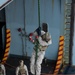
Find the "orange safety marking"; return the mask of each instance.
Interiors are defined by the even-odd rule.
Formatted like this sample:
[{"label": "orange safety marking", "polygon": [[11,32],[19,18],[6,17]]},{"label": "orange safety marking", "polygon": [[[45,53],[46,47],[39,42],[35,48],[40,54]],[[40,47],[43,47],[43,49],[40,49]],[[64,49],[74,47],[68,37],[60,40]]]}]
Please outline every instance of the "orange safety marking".
[{"label": "orange safety marking", "polygon": [[10,48],[10,42],[11,40],[10,29],[7,29],[6,32],[6,47],[4,55],[2,61],[3,65],[5,63],[8,57]]},{"label": "orange safety marking", "polygon": [[64,43],[64,36],[60,36],[59,41],[59,48],[57,61],[55,69],[53,75],[58,75],[59,70],[61,66],[63,57],[63,53]]},{"label": "orange safety marking", "polygon": [[10,46],[10,44],[9,42],[6,46],[6,47]]}]

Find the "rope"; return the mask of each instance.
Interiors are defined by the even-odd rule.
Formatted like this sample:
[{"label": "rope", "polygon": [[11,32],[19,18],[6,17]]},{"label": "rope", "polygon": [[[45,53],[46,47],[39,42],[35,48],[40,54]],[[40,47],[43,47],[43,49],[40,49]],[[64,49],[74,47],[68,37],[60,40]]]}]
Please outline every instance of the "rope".
[{"label": "rope", "polygon": [[7,63],[5,63],[5,65],[10,66],[12,68],[16,69],[16,67],[11,65]]},{"label": "rope", "polygon": [[54,4],[54,0],[52,0],[52,12],[53,14]]},{"label": "rope", "polygon": [[23,0],[23,4],[24,12],[24,27],[25,39],[25,56],[27,56],[26,43],[27,45],[26,34],[26,26],[25,22],[26,24],[25,19],[25,0]]},{"label": "rope", "polygon": [[38,0],[38,18],[39,28],[40,26],[40,0]]},{"label": "rope", "polygon": [[60,15],[61,13],[61,0],[59,0],[60,6]]},{"label": "rope", "polygon": [[[35,62],[35,66],[37,61],[38,55],[37,56],[38,51],[39,41],[36,39],[35,48],[36,46],[35,53],[36,51]],[[35,69],[35,75],[36,75],[36,67]]]},{"label": "rope", "polygon": [[24,57],[24,46],[23,35],[22,37],[23,34],[21,30],[21,34],[22,46],[22,51]]},{"label": "rope", "polygon": [[[37,39],[36,40],[35,47],[36,47],[35,51],[36,53],[35,60],[35,64],[36,66],[37,56],[38,58],[37,52],[38,54],[38,49],[39,43]],[[39,29],[40,27],[40,0],[38,0],[38,17]],[[36,67],[35,69],[35,75],[36,75]],[[41,32],[41,30],[38,31]]]}]

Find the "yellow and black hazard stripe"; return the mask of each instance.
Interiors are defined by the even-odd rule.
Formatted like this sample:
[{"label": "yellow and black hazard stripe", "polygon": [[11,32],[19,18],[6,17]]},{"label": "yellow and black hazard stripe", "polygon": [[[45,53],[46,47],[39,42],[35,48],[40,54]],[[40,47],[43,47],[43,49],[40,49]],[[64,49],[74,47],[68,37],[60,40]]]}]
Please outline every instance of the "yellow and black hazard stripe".
[{"label": "yellow and black hazard stripe", "polygon": [[53,75],[57,75],[60,69],[62,63],[63,55],[64,42],[64,36],[60,36],[59,43],[59,48],[57,61],[55,69]]},{"label": "yellow and black hazard stripe", "polygon": [[10,48],[10,44],[11,38],[10,29],[7,29],[6,32],[6,47],[4,55],[2,61],[3,65],[5,63],[8,57]]}]

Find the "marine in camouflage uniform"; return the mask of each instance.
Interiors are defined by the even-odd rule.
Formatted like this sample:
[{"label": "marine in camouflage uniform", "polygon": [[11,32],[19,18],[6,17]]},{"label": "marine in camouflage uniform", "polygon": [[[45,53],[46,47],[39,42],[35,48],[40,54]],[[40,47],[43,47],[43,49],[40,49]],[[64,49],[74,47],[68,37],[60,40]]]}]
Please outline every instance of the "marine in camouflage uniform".
[{"label": "marine in camouflage uniform", "polygon": [[26,65],[24,65],[24,61],[22,60],[21,59],[20,64],[16,69],[16,75],[28,75],[28,70]]},{"label": "marine in camouflage uniform", "polygon": [[[37,52],[37,60],[36,60],[36,41],[35,42],[34,44],[35,45],[33,49],[35,50],[33,51],[31,59],[30,59],[31,63],[30,63],[30,70],[33,75],[35,75],[35,71],[36,71],[36,75],[40,75],[41,72],[41,64],[43,60],[44,59],[45,51],[50,44],[52,44],[52,40],[51,40],[51,37],[50,34],[48,32],[47,33],[43,31],[41,31],[41,36],[38,37],[38,41],[39,41],[39,43],[37,49],[38,49],[38,52]],[[36,60],[36,64],[35,64],[35,60]],[[34,33],[34,34],[36,34]],[[36,39],[35,39],[36,40]]]},{"label": "marine in camouflage uniform", "polygon": [[5,69],[4,65],[0,63],[0,75],[6,75]]}]

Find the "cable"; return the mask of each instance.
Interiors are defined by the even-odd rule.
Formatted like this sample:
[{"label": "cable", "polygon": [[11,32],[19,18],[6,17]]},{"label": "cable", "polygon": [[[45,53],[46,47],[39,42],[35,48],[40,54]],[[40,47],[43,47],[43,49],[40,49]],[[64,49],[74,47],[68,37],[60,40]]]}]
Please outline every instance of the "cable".
[{"label": "cable", "polygon": [[26,46],[27,43],[26,34],[26,29],[25,18],[25,0],[23,0],[23,4],[24,12],[24,27],[25,39],[25,56],[27,56],[27,52],[26,48],[27,44]]},{"label": "cable", "polygon": [[[36,64],[36,63],[38,55],[37,56],[38,51],[39,43],[37,39],[36,38],[36,43],[35,48],[36,46],[35,53],[36,51],[35,62],[35,66]],[[38,0],[38,18],[39,28],[40,28],[40,5],[40,0]],[[40,34],[41,33],[41,29],[40,29],[39,30]],[[35,70],[35,75],[36,75],[36,68]]]},{"label": "cable", "polygon": [[11,65],[7,63],[5,63],[5,65],[10,66],[10,67],[15,69],[16,67]]},{"label": "cable", "polygon": [[38,0],[38,18],[39,28],[40,26],[40,0]]}]

